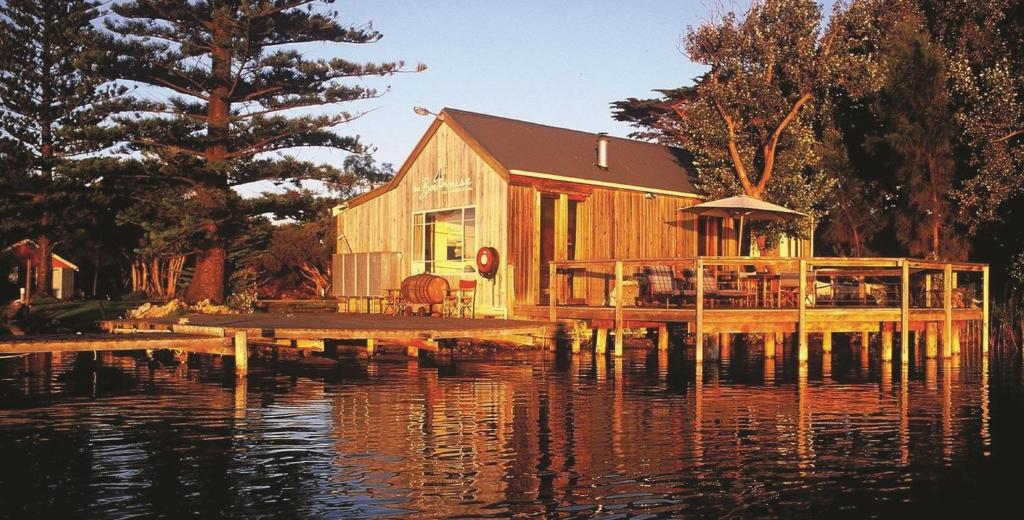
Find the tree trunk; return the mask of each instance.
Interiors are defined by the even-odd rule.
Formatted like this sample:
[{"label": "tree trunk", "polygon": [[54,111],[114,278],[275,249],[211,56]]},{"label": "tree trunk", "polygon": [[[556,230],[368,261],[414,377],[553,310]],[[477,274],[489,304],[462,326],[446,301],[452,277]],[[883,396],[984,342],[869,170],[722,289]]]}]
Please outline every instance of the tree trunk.
[{"label": "tree trunk", "polygon": [[209,245],[198,253],[194,277],[184,294],[185,300],[193,304],[206,298],[217,304],[224,301],[226,248],[220,225],[214,216],[222,198],[213,191],[228,191],[224,174],[228,157],[228,148],[231,102],[230,98],[231,80],[231,39],[226,28],[217,24],[226,23],[222,20],[216,20],[212,29],[213,38],[210,51],[213,88],[207,104],[207,135],[209,143],[205,150],[206,167],[215,180],[196,190],[197,199],[209,213],[207,221],[203,225],[208,235]]},{"label": "tree trunk", "polygon": [[[36,241],[38,245],[36,264],[37,265],[36,280],[36,284],[34,290],[34,296],[37,298],[47,297],[52,295],[52,258],[51,253],[52,247],[48,236],[44,235],[39,235]],[[48,221],[48,215],[44,214],[43,218],[44,226]]]},{"label": "tree trunk", "polygon": [[226,256],[225,248],[221,245],[214,245],[200,252],[197,258],[195,271],[192,281],[184,293],[184,299],[192,305],[206,298],[215,303],[220,303],[224,301],[225,260]]},{"label": "tree trunk", "polygon": [[100,267],[100,257],[98,253],[94,255],[94,269],[92,285],[92,291],[91,293],[93,298],[97,298],[98,284],[99,275]]}]

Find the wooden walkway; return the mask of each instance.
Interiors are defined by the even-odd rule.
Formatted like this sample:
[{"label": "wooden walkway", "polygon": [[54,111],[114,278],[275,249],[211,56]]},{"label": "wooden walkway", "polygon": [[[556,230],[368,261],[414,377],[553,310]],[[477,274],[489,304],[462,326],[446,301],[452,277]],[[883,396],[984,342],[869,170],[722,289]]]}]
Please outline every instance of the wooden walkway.
[{"label": "wooden walkway", "polygon": [[231,338],[177,333],[141,333],[116,335],[102,334],[13,336],[0,338],[0,354],[21,354],[55,352],[122,351],[156,349],[169,349],[221,355],[231,355],[235,353]]},{"label": "wooden walkway", "polygon": [[417,356],[421,350],[438,351],[440,340],[461,339],[484,340],[500,340],[522,344],[549,343],[552,338],[552,324],[546,322],[485,319],[456,319],[423,317],[338,314],[334,313],[304,314],[260,313],[244,315],[190,315],[182,317],[122,319],[99,322],[101,328],[112,334],[44,335],[9,337],[0,338],[0,354],[170,349],[190,352],[234,356],[236,376],[243,377],[247,374],[249,343],[260,343],[300,349],[323,350],[326,340],[364,340],[367,353],[372,355],[380,342],[405,346],[407,355]]},{"label": "wooden walkway", "polygon": [[551,337],[551,324],[545,322],[510,320],[370,315],[364,314],[312,313],[282,314],[272,313],[257,313],[244,315],[189,315],[182,318],[123,319],[106,321],[101,324],[105,330],[166,330],[172,327],[180,331],[191,330],[199,332],[206,328],[221,329],[228,335],[241,331],[246,332],[251,340],[255,338],[320,341],[327,339],[338,340],[367,340],[420,343],[448,339],[522,339],[524,343],[532,343],[534,339],[546,339]]}]

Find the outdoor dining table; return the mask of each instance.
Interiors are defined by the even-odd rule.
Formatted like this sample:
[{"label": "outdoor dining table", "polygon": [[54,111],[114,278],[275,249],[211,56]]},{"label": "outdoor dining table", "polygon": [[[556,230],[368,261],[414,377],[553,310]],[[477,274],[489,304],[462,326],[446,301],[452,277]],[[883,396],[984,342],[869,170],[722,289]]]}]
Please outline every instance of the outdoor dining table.
[{"label": "outdoor dining table", "polygon": [[746,281],[754,284],[755,307],[759,307],[764,308],[772,306],[773,300],[776,304],[780,299],[780,284],[781,276],[779,273],[761,272],[745,273],[741,272],[740,277],[741,282]]}]

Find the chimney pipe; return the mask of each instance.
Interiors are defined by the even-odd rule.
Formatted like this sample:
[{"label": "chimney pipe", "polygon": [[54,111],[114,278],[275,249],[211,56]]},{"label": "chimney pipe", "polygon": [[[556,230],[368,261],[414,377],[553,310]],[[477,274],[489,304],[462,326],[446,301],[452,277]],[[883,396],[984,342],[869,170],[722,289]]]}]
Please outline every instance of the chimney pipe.
[{"label": "chimney pipe", "polygon": [[597,159],[596,164],[599,168],[607,170],[608,168],[608,151],[607,153],[608,142],[607,133],[602,132],[598,134],[596,153],[597,153]]}]

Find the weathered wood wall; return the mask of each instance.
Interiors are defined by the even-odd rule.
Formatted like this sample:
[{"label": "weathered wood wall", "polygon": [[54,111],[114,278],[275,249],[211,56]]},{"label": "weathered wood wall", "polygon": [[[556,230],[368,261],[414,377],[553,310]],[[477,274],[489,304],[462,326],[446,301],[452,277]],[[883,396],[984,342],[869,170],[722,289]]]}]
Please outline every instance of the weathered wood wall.
[{"label": "weathered wood wall", "polygon": [[[699,202],[694,198],[659,194],[652,198],[646,198],[644,192],[600,187],[594,187],[585,195],[575,194],[577,216],[575,260],[693,256],[696,252],[696,217],[678,210]],[[541,278],[539,262],[539,207],[541,195],[558,192],[527,185],[514,185],[510,188],[509,225],[510,262],[516,267],[515,289],[517,305],[536,305],[539,301]],[[567,252],[556,244],[555,260],[565,260]],[[567,197],[561,196],[562,209],[567,207]],[[556,209],[556,214],[564,217],[565,213]]]},{"label": "weathered wood wall", "polygon": [[[480,247],[495,247],[502,259],[500,271],[494,283],[484,280],[475,273],[444,275],[454,288],[462,277],[478,279],[477,308],[483,311],[493,308],[503,308],[504,279],[507,254],[507,230],[508,182],[446,123],[438,122],[435,131],[427,133],[426,140],[417,147],[402,170],[394,188],[345,210],[338,215],[338,252],[402,252],[402,278],[413,274],[413,212],[476,206],[476,242],[469,254],[473,256]],[[468,179],[471,183],[467,189],[424,190],[434,179],[440,167],[448,184],[454,185]]]}]

